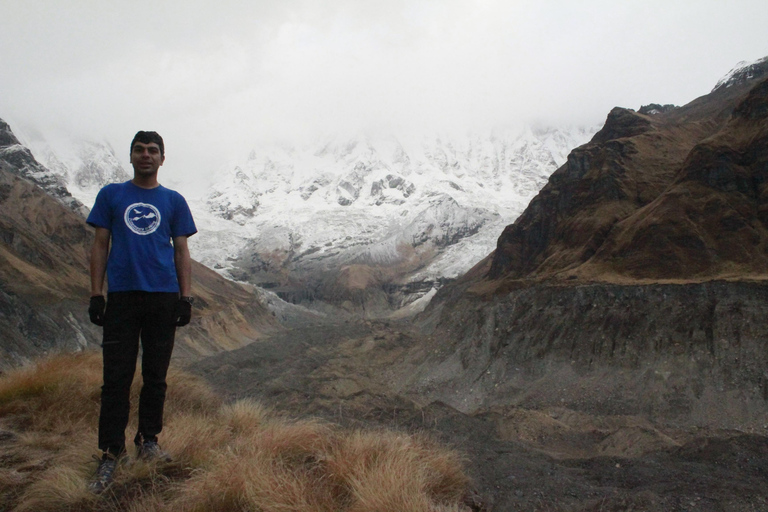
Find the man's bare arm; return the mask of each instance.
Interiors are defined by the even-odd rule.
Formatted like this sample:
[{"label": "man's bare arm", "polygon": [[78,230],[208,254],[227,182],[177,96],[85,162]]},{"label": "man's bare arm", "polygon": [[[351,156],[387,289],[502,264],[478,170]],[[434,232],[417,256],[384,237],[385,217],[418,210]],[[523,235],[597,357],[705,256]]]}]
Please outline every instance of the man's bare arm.
[{"label": "man's bare arm", "polygon": [[110,244],[111,233],[107,228],[95,227],[95,237],[90,256],[90,268],[91,296],[103,295],[104,280],[105,276]]},{"label": "man's bare arm", "polygon": [[187,241],[188,237],[185,236],[173,237],[174,253],[174,259],[181,296],[191,296],[191,258]]}]

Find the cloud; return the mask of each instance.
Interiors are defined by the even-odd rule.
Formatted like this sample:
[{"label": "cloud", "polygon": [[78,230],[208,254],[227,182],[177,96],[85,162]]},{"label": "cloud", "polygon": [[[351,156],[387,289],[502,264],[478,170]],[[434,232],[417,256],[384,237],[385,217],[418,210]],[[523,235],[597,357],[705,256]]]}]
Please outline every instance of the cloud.
[{"label": "cloud", "polygon": [[245,153],[254,142],[267,138],[298,139],[335,131],[377,127],[399,131],[459,130],[536,121],[547,123],[593,123],[602,120],[614,105],[636,108],[651,102],[683,104],[709,91],[718,79],[739,61],[757,59],[768,54],[764,28],[768,22],[768,3],[761,1],[633,2],[585,1],[397,0],[387,1],[334,0],[234,1],[100,2],[27,0],[4,6],[0,27],[0,117],[17,119],[44,132],[56,130],[84,137],[105,137],[119,147],[139,129],[157,129],[168,139],[169,159],[166,167],[190,170],[198,175]]}]

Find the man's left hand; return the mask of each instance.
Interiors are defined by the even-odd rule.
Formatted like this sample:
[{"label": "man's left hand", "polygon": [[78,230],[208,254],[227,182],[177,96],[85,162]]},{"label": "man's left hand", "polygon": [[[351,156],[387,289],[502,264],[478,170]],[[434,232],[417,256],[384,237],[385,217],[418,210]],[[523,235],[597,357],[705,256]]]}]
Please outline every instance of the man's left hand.
[{"label": "man's left hand", "polygon": [[180,299],[176,302],[175,313],[175,326],[185,326],[190,322],[191,318],[191,311],[192,305],[190,302]]}]

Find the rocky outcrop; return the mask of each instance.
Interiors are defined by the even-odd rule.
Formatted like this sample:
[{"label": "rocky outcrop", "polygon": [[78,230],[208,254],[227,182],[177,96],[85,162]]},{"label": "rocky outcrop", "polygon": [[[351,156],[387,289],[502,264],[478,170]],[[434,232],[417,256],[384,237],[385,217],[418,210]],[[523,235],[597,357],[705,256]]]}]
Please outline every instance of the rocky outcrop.
[{"label": "rocky outcrop", "polygon": [[371,173],[371,168],[363,162],[357,162],[352,171],[342,178],[338,184],[335,193],[338,204],[342,206],[348,206],[355,202],[359,197],[367,176]]},{"label": "rocky outcrop", "polygon": [[87,211],[84,205],[70,194],[62,178],[51,172],[35,160],[30,150],[21,144],[6,122],[0,119],[0,159],[4,164],[5,171],[12,173],[36,184],[64,205],[77,212],[83,214]]},{"label": "rocky outcrop", "polygon": [[417,190],[414,184],[400,176],[390,174],[384,178],[373,182],[371,186],[370,197],[375,198],[375,204],[380,205],[386,202],[397,204],[402,204],[404,200],[396,197],[392,198],[387,195],[388,189],[399,191],[403,198],[407,198]]},{"label": "rocky outcrop", "polygon": [[645,105],[641,107],[638,111],[638,113],[646,115],[651,115],[668,112],[672,111],[678,107],[672,104],[666,104],[664,105],[652,103],[654,104]]},{"label": "rocky outcrop", "polygon": [[761,283],[715,281],[685,284],[540,286],[523,287],[484,301],[472,293],[458,294],[439,311],[432,310],[430,320],[438,322],[430,343],[416,351],[405,389],[423,400],[440,400],[468,413],[500,406],[517,406],[529,408],[564,407],[592,414],[642,415],[655,421],[732,428],[761,427],[768,418],[768,327],[763,320],[768,312],[768,285]]},{"label": "rocky outcrop", "polygon": [[637,113],[631,110],[617,107],[610,112],[602,129],[596,133],[591,142],[598,144],[613,140],[637,136],[645,133],[652,129],[652,123],[648,117]]},{"label": "rocky outcrop", "polygon": [[206,201],[207,206],[212,213],[227,220],[231,220],[241,225],[253,217],[259,206],[259,193],[252,188],[247,177],[240,168],[235,168],[232,173],[230,188],[223,190],[218,190],[214,189],[209,195]]}]

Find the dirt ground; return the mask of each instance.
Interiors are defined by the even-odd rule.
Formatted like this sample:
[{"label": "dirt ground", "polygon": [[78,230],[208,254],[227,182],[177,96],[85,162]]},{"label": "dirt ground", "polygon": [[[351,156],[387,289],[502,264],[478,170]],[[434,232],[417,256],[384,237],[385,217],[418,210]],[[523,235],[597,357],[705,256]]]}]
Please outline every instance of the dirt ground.
[{"label": "dirt ground", "polygon": [[598,416],[565,409],[530,410],[510,407],[468,416],[440,402],[422,405],[388,391],[385,375],[411,344],[419,342],[412,331],[385,323],[349,322],[338,324],[308,325],[285,331],[238,350],[213,356],[194,365],[189,369],[203,376],[230,400],[249,396],[296,417],[318,416],[348,427],[392,428],[429,433],[466,454],[468,471],[474,480],[475,510],[495,511],[768,511],[768,437],[733,431],[682,430],[654,424],[639,416]]}]

